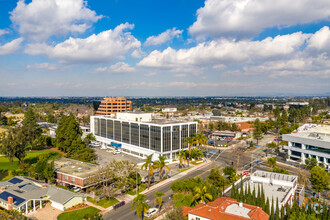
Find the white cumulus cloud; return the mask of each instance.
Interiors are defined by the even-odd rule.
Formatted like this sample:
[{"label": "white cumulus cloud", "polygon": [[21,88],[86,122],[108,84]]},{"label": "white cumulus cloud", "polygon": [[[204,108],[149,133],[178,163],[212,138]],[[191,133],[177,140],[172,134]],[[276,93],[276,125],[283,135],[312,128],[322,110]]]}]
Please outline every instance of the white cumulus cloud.
[{"label": "white cumulus cloud", "polygon": [[0,29],[0,36],[4,35],[9,33],[9,31],[5,29]]},{"label": "white cumulus cloud", "polygon": [[159,45],[167,42],[173,40],[171,39],[177,38],[181,35],[183,31],[181,30],[177,30],[174,26],[174,28],[166,30],[166,31],[156,36],[151,36],[147,38],[145,43],[143,44],[147,46],[154,45]]},{"label": "white cumulus cloud", "polygon": [[3,45],[0,45],[0,55],[5,55],[10,54],[18,50],[19,49],[21,44],[23,40],[23,38],[19,38],[12,40],[13,41],[7,43]]},{"label": "white cumulus cloud", "polygon": [[134,28],[134,25],[126,23],[117,26],[116,29],[104,31],[98,34],[94,34],[86,38],[73,38],[71,37],[63,42],[53,46],[42,43],[31,44],[27,45],[25,52],[32,55],[45,54],[51,59],[55,59],[62,63],[87,63],[91,64],[112,62],[118,59],[123,59],[126,54],[140,48],[141,44],[131,33],[125,30]]},{"label": "white cumulus cloud", "polygon": [[155,50],[152,52],[138,63],[139,66],[152,67],[163,67],[161,68],[173,67],[196,66],[219,65],[224,69],[224,65],[235,63],[247,62],[250,60],[262,60],[271,58],[274,59],[289,55],[299,50],[299,48],[306,40],[311,35],[298,32],[292,34],[274,37],[274,38],[269,37],[261,41],[251,41],[247,40],[237,41],[232,41],[225,39],[216,40],[200,43],[196,46],[188,49],[184,49],[176,50],[170,47],[162,51]]},{"label": "white cumulus cloud", "polygon": [[10,18],[14,25],[22,36],[34,40],[41,41],[45,40],[54,35],[60,35],[80,33],[84,33],[91,25],[102,17],[97,15],[95,11],[90,10],[87,6],[87,1],[81,0],[33,0],[29,4],[25,3],[25,0],[19,0],[15,9],[9,14],[11,14]]},{"label": "white cumulus cloud", "polygon": [[39,64],[27,65],[27,67],[25,68],[30,69],[41,69],[52,70],[56,70],[60,69],[60,66],[56,64],[46,63],[41,63]]},{"label": "white cumulus cloud", "polygon": [[300,0],[292,2],[292,3],[287,0],[220,0],[205,0],[205,6],[197,10],[197,20],[189,29],[190,34],[202,39],[206,37],[218,38],[222,37],[245,38],[252,37],[261,32],[263,29],[273,27],[284,27],[299,24],[303,24],[324,19],[329,19],[330,11],[330,0]]},{"label": "white cumulus cloud", "polygon": [[95,70],[96,73],[104,72],[117,73],[124,73],[131,72],[135,71],[135,68],[130,66],[129,64],[123,62],[119,62],[115,64],[110,66],[111,67],[100,67]]}]

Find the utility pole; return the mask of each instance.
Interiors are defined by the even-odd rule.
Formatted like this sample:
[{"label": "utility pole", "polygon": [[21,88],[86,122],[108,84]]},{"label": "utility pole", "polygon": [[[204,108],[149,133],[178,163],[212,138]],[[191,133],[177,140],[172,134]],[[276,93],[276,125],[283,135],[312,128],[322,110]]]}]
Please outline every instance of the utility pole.
[{"label": "utility pole", "polygon": [[252,173],[252,169],[253,157],[253,150],[251,153],[251,163],[250,167],[251,165],[251,169],[250,173]]}]

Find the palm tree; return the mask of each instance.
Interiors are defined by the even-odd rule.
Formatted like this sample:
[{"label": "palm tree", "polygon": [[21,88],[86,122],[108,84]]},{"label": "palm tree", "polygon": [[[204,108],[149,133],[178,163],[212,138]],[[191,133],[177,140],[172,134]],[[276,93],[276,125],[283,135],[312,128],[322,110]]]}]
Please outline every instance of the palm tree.
[{"label": "palm tree", "polygon": [[178,156],[180,164],[180,169],[182,167],[183,161],[184,160],[186,160],[186,156],[184,150],[183,150],[179,151],[179,152]]},{"label": "palm tree", "polygon": [[274,168],[278,166],[276,163],[277,159],[277,157],[270,157],[272,158],[268,158],[266,164],[267,166],[268,164],[270,168]]},{"label": "palm tree", "polygon": [[207,185],[203,184],[205,185],[200,186],[196,186],[194,189],[194,194],[195,192],[194,199],[193,203],[197,204],[201,201],[203,203],[205,203],[211,201],[213,197],[212,196],[208,191]]},{"label": "palm tree", "polygon": [[159,155],[158,161],[155,161],[154,166],[154,167],[159,169],[159,177],[162,178],[163,176],[163,172],[164,170],[166,175],[167,173],[170,169],[168,165],[166,164],[169,163],[165,161],[166,159],[166,157],[164,156]]},{"label": "palm tree", "polygon": [[146,202],[144,202],[147,196],[143,194],[138,194],[133,200],[133,202],[131,206],[131,210],[133,210],[135,206],[135,209],[138,216],[142,219],[143,219],[143,215],[146,214],[150,207],[149,206]]},{"label": "palm tree", "polygon": [[162,197],[163,196],[166,194],[162,192],[155,192],[154,194],[156,197],[154,203],[156,207],[157,205],[159,209],[161,209],[162,203],[163,202]]},{"label": "palm tree", "polygon": [[194,143],[200,148],[201,144],[202,146],[205,145],[207,143],[207,139],[204,135],[203,133],[195,133],[194,135],[194,139],[195,139]]},{"label": "palm tree", "polygon": [[152,160],[153,154],[152,154],[148,156],[144,160],[145,163],[141,166],[141,169],[146,171],[148,174],[148,190],[150,187],[150,176],[153,176],[154,168]]},{"label": "palm tree", "polygon": [[188,145],[189,153],[188,160],[187,158],[188,162],[188,166],[189,168],[189,163],[191,152],[192,146],[195,142],[195,138],[193,137],[186,137],[184,144],[184,145]]}]

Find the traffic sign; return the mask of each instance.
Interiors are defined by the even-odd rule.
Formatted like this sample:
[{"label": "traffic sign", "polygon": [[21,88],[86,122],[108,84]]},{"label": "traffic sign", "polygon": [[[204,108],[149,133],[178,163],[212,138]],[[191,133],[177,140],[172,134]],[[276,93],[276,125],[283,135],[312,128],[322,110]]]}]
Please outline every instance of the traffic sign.
[{"label": "traffic sign", "polygon": [[249,171],[247,170],[245,171],[243,171],[243,175],[248,175],[249,173]]}]

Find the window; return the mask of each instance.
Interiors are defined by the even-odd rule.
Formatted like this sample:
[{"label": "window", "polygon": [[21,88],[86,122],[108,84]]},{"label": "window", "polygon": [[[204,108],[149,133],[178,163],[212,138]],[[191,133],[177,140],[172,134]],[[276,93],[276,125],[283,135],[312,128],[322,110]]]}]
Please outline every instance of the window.
[{"label": "window", "polygon": [[173,126],[172,131],[172,150],[178,150],[180,147],[180,126]]},{"label": "window", "polygon": [[115,127],[114,131],[115,135],[114,139],[118,141],[121,141],[121,122],[119,121],[114,121],[114,129]]},{"label": "window", "polygon": [[133,145],[140,146],[139,141],[139,125],[136,123],[132,123],[130,124],[131,128],[131,144]]},{"label": "window", "polygon": [[68,181],[68,176],[66,174],[64,177],[65,182],[66,181]]},{"label": "window", "polygon": [[107,120],[107,138],[112,139],[113,139],[113,121],[111,120]]},{"label": "window", "polygon": [[172,150],[171,149],[171,127],[169,126],[165,127],[163,127],[163,150],[164,152]]},{"label": "window", "polygon": [[301,149],[302,145],[303,144],[292,142],[292,146],[295,147],[296,147]]},{"label": "window", "polygon": [[96,136],[99,136],[99,119],[98,118],[94,118],[94,132]]},{"label": "window", "polygon": [[104,119],[100,119],[101,123],[100,122],[101,126],[100,127],[102,128],[100,129],[101,131],[101,137],[106,137],[106,120]]},{"label": "window", "polygon": [[147,125],[141,124],[140,127],[140,146],[145,148],[149,149],[149,126]]},{"label": "window", "polygon": [[71,177],[71,183],[75,183],[75,178],[73,177]]},{"label": "window", "polygon": [[330,149],[327,149],[319,147],[314,146],[306,145],[306,149],[322,153],[325,153],[330,154]]},{"label": "window", "polygon": [[122,122],[122,141],[125,143],[130,143],[129,130],[129,123],[127,122]]},{"label": "window", "polygon": [[292,150],[291,154],[297,156],[301,157],[301,152],[293,151]]},{"label": "window", "polygon": [[197,131],[196,124],[193,124],[189,125],[189,136],[191,137],[195,136],[194,135]]},{"label": "window", "polygon": [[188,137],[188,125],[182,125],[181,128],[181,149],[186,148],[187,148],[187,144],[183,144],[186,142],[186,137]]},{"label": "window", "polygon": [[196,220],[200,220],[200,218],[198,217],[196,217]]},{"label": "window", "polygon": [[152,150],[159,151],[160,153],[161,149],[161,127],[154,126],[150,126],[150,149]]}]

